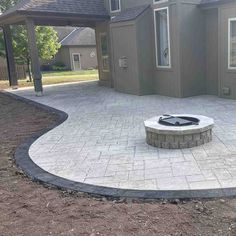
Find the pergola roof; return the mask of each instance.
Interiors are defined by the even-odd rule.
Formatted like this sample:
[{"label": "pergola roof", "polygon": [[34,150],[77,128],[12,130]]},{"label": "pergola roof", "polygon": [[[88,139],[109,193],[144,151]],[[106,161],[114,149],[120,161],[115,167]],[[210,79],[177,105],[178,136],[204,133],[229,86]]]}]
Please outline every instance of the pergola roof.
[{"label": "pergola roof", "polygon": [[55,25],[69,25],[78,24],[75,22],[89,22],[100,21],[105,20],[110,18],[105,8],[103,1],[99,0],[21,0],[20,2],[10,9],[3,13],[0,17],[0,25],[9,24],[20,24],[25,18],[30,17],[36,19],[36,24],[48,25],[52,25],[54,19],[55,21]]}]

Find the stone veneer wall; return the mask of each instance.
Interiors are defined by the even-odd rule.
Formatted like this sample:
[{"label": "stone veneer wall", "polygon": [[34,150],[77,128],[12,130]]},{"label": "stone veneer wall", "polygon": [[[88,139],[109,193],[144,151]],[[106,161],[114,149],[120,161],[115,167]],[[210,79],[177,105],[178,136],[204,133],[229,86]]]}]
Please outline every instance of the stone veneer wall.
[{"label": "stone veneer wall", "polygon": [[178,149],[191,148],[193,147],[202,145],[211,141],[212,141],[212,129],[210,129],[200,133],[190,134],[175,135],[165,134],[158,134],[153,132],[146,129],[146,140],[149,145],[160,148],[171,149]]}]

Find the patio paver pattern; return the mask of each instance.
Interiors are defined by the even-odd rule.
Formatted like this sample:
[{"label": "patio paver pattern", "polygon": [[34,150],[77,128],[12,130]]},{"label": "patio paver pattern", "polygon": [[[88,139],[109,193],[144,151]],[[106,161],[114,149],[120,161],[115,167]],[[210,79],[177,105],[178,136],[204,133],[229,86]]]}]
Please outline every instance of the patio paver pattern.
[{"label": "patio paver pattern", "polygon": [[[44,170],[58,176],[75,181],[90,184],[125,189],[152,190],[193,190],[212,189],[236,187],[236,101],[223,99],[212,96],[200,96],[182,99],[165,97],[156,95],[145,96],[141,97],[118,93],[111,89],[97,86],[97,82],[90,82],[77,84],[52,86],[45,87],[45,96],[36,98],[32,89],[19,90],[13,93],[68,113],[69,117],[64,123],[42,136],[31,146],[29,153],[32,160]],[[215,120],[215,127],[213,131],[213,141],[202,146],[188,149],[172,150],[160,149],[146,145],[144,121],[152,117],[164,114],[181,113],[209,116]]]}]

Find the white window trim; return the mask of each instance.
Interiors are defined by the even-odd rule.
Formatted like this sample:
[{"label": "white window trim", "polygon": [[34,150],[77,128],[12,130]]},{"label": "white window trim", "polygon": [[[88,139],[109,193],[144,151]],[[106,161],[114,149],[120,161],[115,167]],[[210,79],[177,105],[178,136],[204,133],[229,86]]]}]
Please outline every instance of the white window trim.
[{"label": "white window trim", "polygon": [[78,71],[75,69],[75,66],[74,55],[79,55],[80,66],[79,70],[81,70],[81,54],[79,53],[72,53],[72,59],[73,67],[74,71]]},{"label": "white window trim", "polygon": [[[110,59],[109,58],[109,54],[107,55],[102,55],[102,46],[101,45],[102,45],[101,41],[102,42],[101,38],[102,40],[102,36],[106,36],[107,38],[107,39],[108,40],[108,35],[106,32],[102,32],[101,34],[100,32],[100,43],[101,56],[102,60],[106,58]],[[102,64],[102,71],[105,72],[109,72],[109,69],[104,69],[103,66],[103,62]],[[107,41],[107,43],[108,45],[108,42],[109,41]]]},{"label": "white window trim", "polygon": [[153,0],[153,4],[159,4],[164,3],[170,1],[168,0],[163,0],[156,2],[158,1]]},{"label": "white window trim", "polygon": [[231,47],[230,41],[231,39],[231,23],[232,21],[236,21],[236,18],[229,18],[228,21],[228,69],[231,70],[236,70],[236,67],[232,67],[230,64],[232,63],[230,63]]},{"label": "white window trim", "polygon": [[[154,23],[155,39],[155,47],[156,63],[156,67],[158,68],[162,68],[171,69],[172,65],[171,60],[171,55],[170,38],[170,29],[169,12],[169,7],[164,7],[162,8],[154,9]],[[167,23],[168,37],[168,41],[169,53],[168,51],[169,57],[169,65],[167,66],[160,66],[158,62],[158,54],[157,37],[156,20],[156,12],[159,11],[164,10],[166,9],[167,11]]]},{"label": "white window trim", "polygon": [[110,8],[110,12],[112,13],[116,13],[121,12],[121,0],[119,0],[119,9],[114,11],[112,11],[111,6],[111,0],[109,0]]}]

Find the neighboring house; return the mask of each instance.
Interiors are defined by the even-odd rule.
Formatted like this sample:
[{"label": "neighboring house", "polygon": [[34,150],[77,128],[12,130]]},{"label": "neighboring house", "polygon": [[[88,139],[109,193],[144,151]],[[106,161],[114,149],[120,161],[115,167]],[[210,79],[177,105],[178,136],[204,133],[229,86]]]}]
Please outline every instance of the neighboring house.
[{"label": "neighboring house", "polygon": [[[96,34],[100,86],[101,85],[114,87],[117,91],[139,95],[152,94],[157,94],[176,97],[184,97],[202,94],[211,94],[223,97],[236,99],[236,0],[103,0],[72,0],[62,1],[53,0],[45,1],[24,0],[12,9],[0,16],[0,25],[15,24],[30,20],[37,24],[47,24],[64,26],[69,25],[95,28]],[[29,31],[31,25],[27,24]],[[33,40],[29,40],[33,46]]]},{"label": "neighboring house", "polygon": [[55,27],[55,29],[58,33],[59,42],[61,43],[61,47],[53,60],[48,62],[51,64],[61,64],[61,63],[65,65],[67,69],[72,70],[90,69],[94,69],[98,67],[96,47],[95,33],[94,29],[81,27],[82,28],[68,27]]}]

